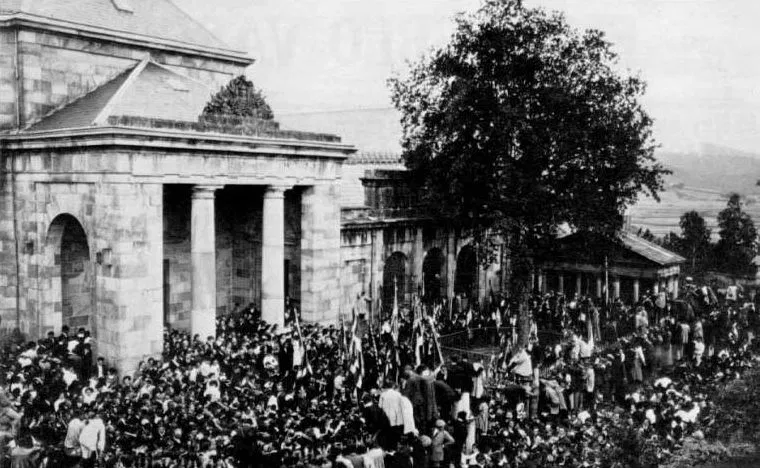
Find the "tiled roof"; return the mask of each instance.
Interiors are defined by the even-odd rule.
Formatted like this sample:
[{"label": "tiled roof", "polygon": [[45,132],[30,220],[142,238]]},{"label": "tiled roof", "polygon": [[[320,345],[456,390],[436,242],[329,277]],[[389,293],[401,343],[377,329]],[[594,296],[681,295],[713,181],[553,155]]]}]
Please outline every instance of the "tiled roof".
[{"label": "tiled roof", "polygon": [[88,94],[60,108],[28,127],[26,131],[40,131],[82,127],[107,124],[109,117],[129,115],[152,119],[160,119],[190,121],[197,121],[212,92],[205,85],[183,76],[153,62],[146,60],[129,69]]},{"label": "tiled roof", "polygon": [[203,84],[147,59],[125,71],[91,92],[55,110],[36,122],[32,123],[23,130],[27,134],[41,132],[80,129],[88,127],[126,127],[178,132],[183,133],[208,133],[278,139],[333,143],[341,143],[341,138],[335,135],[291,130],[282,130],[277,122],[232,116],[202,116],[202,112],[213,92]]},{"label": "tiled roof", "polygon": [[[680,264],[686,261],[683,257],[624,229],[616,234],[617,242],[612,243],[619,248],[632,253],[662,267]],[[569,254],[574,257],[587,255],[603,244],[610,243],[609,239],[597,234],[585,232],[572,232],[574,233],[559,236],[560,245],[564,246]],[[563,230],[570,229],[566,225]]]},{"label": "tiled roof", "polygon": [[[1,0],[0,5],[0,14],[20,14],[78,25],[83,25],[135,35],[222,50],[231,51],[230,47],[222,42],[203,26],[184,12],[170,0],[121,0],[117,2],[113,0]],[[117,3],[124,3],[132,10],[130,11],[117,8]]]},{"label": "tiled roof", "polygon": [[93,125],[102,109],[109,103],[134,70],[134,67],[129,69],[82,97],[73,101],[44,117],[38,122],[31,125],[27,130],[38,131],[83,127]]},{"label": "tiled roof", "polygon": [[653,262],[664,266],[669,265],[677,264],[685,262],[685,258],[662,247],[656,244],[646,240],[632,233],[623,230],[618,236],[620,240],[626,248],[644,257]]}]

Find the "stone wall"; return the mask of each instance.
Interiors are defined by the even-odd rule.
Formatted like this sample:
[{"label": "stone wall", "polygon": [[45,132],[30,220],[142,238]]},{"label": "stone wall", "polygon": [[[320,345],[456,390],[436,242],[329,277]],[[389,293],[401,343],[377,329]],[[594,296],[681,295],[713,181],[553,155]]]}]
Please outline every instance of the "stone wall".
[{"label": "stone wall", "polygon": [[[150,56],[157,62],[207,85],[212,94],[236,75],[243,73],[244,67],[232,63],[176,53],[163,53],[103,40],[97,40],[82,37],[21,28],[19,32],[19,61],[23,92],[21,96],[22,125],[28,125],[60,106],[89,92],[103,84],[139,61]],[[8,74],[13,75],[13,61],[6,56],[15,53],[12,41],[15,33],[4,27],[0,33],[0,86],[7,86]],[[0,130],[13,127],[14,121],[8,116],[15,116],[15,99],[13,109],[0,105]],[[2,102],[9,100],[3,92]]]},{"label": "stone wall", "polygon": [[14,231],[12,179],[0,148],[0,328],[13,328],[16,323],[16,284],[17,280],[16,269],[16,247]]},{"label": "stone wall", "polygon": [[[371,223],[344,223],[341,232],[341,309],[344,314],[349,314],[356,301],[357,295],[364,291],[373,299],[373,307],[377,307],[379,298],[384,296],[384,271],[388,260],[395,254],[403,254],[406,260],[403,306],[411,303],[413,295],[419,291],[423,280],[423,266],[426,255],[433,249],[440,249],[442,257],[441,278],[441,295],[451,297],[453,293],[457,256],[470,240],[446,228],[425,220],[406,220],[400,223],[388,220]],[[485,268],[478,267],[478,279],[475,287],[481,300],[486,298],[491,288],[495,291],[500,291],[499,272],[502,266],[497,262]],[[386,303],[383,308],[389,307]]]},{"label": "stone wall", "polygon": [[349,313],[356,300],[357,295],[364,291],[373,299],[375,306],[379,297],[383,297],[384,283],[383,279],[386,261],[393,255],[400,253],[406,258],[405,277],[405,284],[400,287],[406,293],[402,305],[410,304],[414,293],[418,290],[422,280],[422,266],[427,250],[438,247],[446,253],[448,233],[445,229],[425,229],[428,222],[422,220],[397,223],[389,222],[344,224],[341,233],[342,286],[341,297],[343,312]]},{"label": "stone wall", "polygon": [[[20,277],[16,275],[14,258],[8,255],[9,262],[2,262],[15,268],[10,271],[4,267],[0,272],[0,284],[4,284],[1,301],[3,326],[16,327],[15,280],[20,279],[20,330],[30,337],[41,336],[50,330],[59,331],[62,322],[61,247],[60,238],[51,233],[51,227],[62,214],[82,225],[89,249],[85,267],[92,272],[87,279],[93,298],[89,324],[96,341],[96,352],[112,363],[118,363],[124,368],[133,368],[140,359],[160,354],[162,343],[161,315],[162,201],[160,184],[104,184],[67,181],[35,181],[22,174],[15,185],[18,230],[20,249],[19,261]],[[0,226],[4,257],[7,243],[16,248],[11,239],[13,230],[11,226]],[[5,190],[0,201],[7,215],[9,192]],[[11,215],[2,219],[14,219]]]},{"label": "stone wall", "polygon": [[0,129],[11,128],[15,126],[16,122],[17,83],[15,75],[16,59],[15,49],[16,39],[15,31],[8,29],[0,28]]},{"label": "stone wall", "polygon": [[335,323],[341,308],[341,294],[340,290],[341,274],[340,195],[340,186],[338,181],[328,184],[321,184],[305,188],[302,195],[301,232],[301,302],[304,320],[314,322]]},{"label": "stone wall", "polygon": [[163,284],[164,292],[169,294],[164,298],[163,313],[165,322],[176,328],[190,330],[190,312],[192,307],[191,280],[190,214],[191,206],[191,185],[163,185],[163,212],[164,228],[163,239],[164,245],[163,272]]}]

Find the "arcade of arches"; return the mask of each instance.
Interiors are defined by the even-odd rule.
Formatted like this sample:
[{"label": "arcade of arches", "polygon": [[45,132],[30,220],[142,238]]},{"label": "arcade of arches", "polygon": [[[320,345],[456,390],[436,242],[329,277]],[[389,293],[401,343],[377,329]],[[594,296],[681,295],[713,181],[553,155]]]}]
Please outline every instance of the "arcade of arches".
[{"label": "arcade of arches", "polygon": [[[400,307],[409,306],[416,295],[427,301],[435,301],[441,299],[450,299],[455,295],[459,296],[465,304],[481,301],[485,298],[489,288],[500,290],[499,269],[498,265],[485,269],[479,268],[475,250],[471,245],[463,245],[454,256],[455,248],[448,251],[446,245],[442,247],[431,246],[426,251],[412,248],[409,256],[401,251],[394,251],[384,259],[382,270],[382,282],[379,286],[381,293],[381,312],[387,316],[392,311],[395,291],[395,298]],[[428,245],[435,243],[435,239],[431,239]]]}]

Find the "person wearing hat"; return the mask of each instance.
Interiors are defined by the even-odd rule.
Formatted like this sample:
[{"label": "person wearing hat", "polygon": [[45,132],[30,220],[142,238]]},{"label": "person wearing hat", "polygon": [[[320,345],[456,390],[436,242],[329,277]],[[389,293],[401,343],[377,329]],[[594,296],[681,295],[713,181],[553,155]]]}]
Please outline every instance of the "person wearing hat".
[{"label": "person wearing hat", "polygon": [[[446,458],[446,447],[455,444],[455,440],[446,430],[446,423],[440,419],[436,421],[431,440],[431,452],[430,459],[433,468],[438,468],[442,466],[444,461]],[[454,463],[458,463],[458,461],[454,459]]]}]

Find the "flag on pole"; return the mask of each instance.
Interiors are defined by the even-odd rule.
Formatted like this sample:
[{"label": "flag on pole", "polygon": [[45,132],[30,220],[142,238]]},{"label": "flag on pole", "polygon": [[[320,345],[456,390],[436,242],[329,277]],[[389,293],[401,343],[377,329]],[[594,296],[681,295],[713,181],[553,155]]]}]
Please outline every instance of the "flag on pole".
[{"label": "flag on pole", "polygon": [[353,337],[357,336],[358,328],[358,314],[355,307],[353,308],[352,309],[352,315],[351,332],[351,336]]},{"label": "flag on pole", "polygon": [[294,311],[294,320],[296,331],[303,354],[303,358],[305,365],[301,367],[297,373],[297,378],[302,378],[307,375],[311,375],[313,371],[309,361],[308,350],[306,343],[301,330],[300,323],[298,315],[298,311]]},{"label": "flag on pole", "polygon": [[413,326],[413,341],[415,357],[415,365],[417,366],[421,365],[422,361],[422,354],[424,343],[424,339],[423,324],[421,319],[416,317]]},{"label": "flag on pole", "polygon": [[445,363],[440,344],[439,336],[435,328],[434,320],[430,317],[428,317],[428,324],[431,334],[433,338],[433,342],[436,352],[441,364]]},{"label": "flag on pole", "polygon": [[341,356],[345,357],[345,353],[347,353],[348,347],[348,343],[347,332],[342,311],[339,315],[340,327],[339,333],[340,337],[340,346]]},{"label": "flag on pole", "polygon": [[398,344],[400,324],[399,318],[398,297],[397,278],[394,278],[394,290],[393,307],[391,317],[391,334],[393,338],[395,344]]},{"label": "flag on pole", "polygon": [[361,338],[355,334],[352,335],[348,353],[349,363],[349,371],[354,377],[356,388],[360,388],[363,384],[364,370],[364,364]]}]

